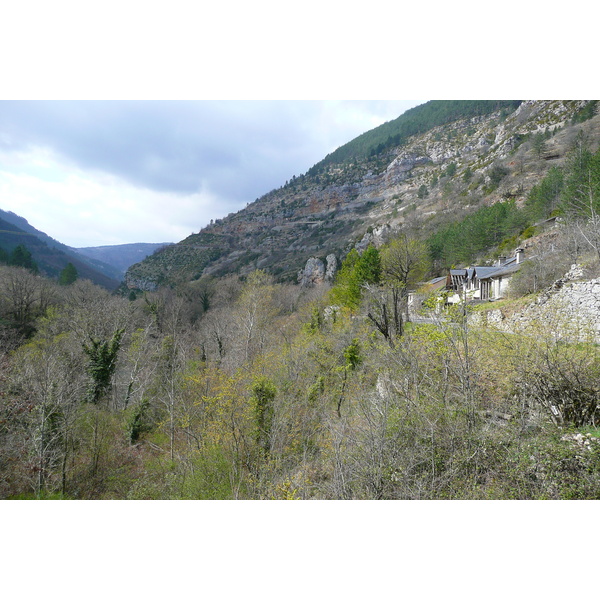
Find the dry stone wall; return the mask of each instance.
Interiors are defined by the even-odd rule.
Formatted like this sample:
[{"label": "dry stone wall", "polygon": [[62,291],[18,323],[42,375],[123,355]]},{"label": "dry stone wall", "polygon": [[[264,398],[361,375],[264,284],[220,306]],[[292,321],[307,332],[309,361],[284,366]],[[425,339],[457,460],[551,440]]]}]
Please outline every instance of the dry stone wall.
[{"label": "dry stone wall", "polygon": [[473,326],[487,326],[511,333],[526,333],[538,329],[546,330],[559,337],[600,342],[600,278],[585,281],[577,280],[582,270],[574,264],[572,269],[561,279],[556,282],[529,305],[519,312],[508,315],[501,309],[494,309],[478,312],[471,315],[470,322]]}]

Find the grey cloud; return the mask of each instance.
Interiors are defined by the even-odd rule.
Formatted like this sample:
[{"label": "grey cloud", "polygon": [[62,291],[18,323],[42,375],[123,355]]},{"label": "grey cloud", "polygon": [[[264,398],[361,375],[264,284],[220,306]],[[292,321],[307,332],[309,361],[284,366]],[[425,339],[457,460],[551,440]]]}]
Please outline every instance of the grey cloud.
[{"label": "grey cloud", "polygon": [[158,190],[194,193],[207,172],[222,164],[235,164],[236,157],[233,149],[217,137],[214,120],[202,112],[205,122],[199,121],[190,103],[140,102],[3,102],[0,106],[0,128],[4,134],[5,144],[18,149],[33,145],[48,146],[84,169],[97,169],[118,175],[134,184]]},{"label": "grey cloud", "polygon": [[[233,205],[251,201],[283,183],[294,175],[299,175],[339,145],[361,132],[339,124],[335,127],[322,127],[321,122],[332,114],[323,114],[324,105],[318,102],[258,101],[34,101],[24,102],[0,101],[0,145],[5,149],[20,149],[36,145],[49,147],[82,169],[94,169],[114,174],[137,186],[156,190],[186,194],[208,189],[225,203]],[[368,102],[352,103],[357,110],[369,111]]]}]

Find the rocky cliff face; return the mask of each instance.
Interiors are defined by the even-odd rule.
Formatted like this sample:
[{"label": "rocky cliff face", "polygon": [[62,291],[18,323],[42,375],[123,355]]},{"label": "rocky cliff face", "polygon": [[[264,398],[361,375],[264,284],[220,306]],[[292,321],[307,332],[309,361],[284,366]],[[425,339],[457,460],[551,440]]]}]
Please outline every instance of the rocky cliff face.
[{"label": "rocky cliff face", "polygon": [[338,263],[336,256],[331,254],[326,257],[325,262],[315,257],[309,258],[304,268],[298,273],[298,283],[304,287],[312,287],[327,282],[332,282],[337,271]]},{"label": "rocky cliff face", "polygon": [[[509,115],[499,111],[483,116],[460,120],[413,137],[404,144],[367,159],[355,159],[339,164],[330,164],[318,174],[300,176],[250,204],[243,210],[217,221],[200,232],[130,268],[125,282],[131,287],[233,273],[245,274],[257,268],[265,269],[281,280],[296,281],[300,271],[312,257],[322,262],[332,253],[340,260],[353,245],[363,246],[401,228],[416,230],[423,235],[481,205],[516,197],[518,204],[552,165],[560,163],[578,131],[583,129],[596,143],[600,137],[600,116],[579,125],[570,125],[573,116],[587,101],[525,101]],[[541,153],[533,150],[531,136],[537,132],[552,132]],[[321,278],[321,270],[314,261],[310,268],[315,274],[300,277],[301,281]]]}]

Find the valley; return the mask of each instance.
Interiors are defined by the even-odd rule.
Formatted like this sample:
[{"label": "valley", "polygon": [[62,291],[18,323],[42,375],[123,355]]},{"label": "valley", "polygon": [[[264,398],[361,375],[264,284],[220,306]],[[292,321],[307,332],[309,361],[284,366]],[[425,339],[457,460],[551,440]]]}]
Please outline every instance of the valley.
[{"label": "valley", "polygon": [[[53,248],[21,222],[1,224],[6,247],[0,270],[0,497],[5,499],[412,500],[597,499],[600,495],[600,358],[598,347],[600,280],[600,118],[597,101],[432,101],[352,140],[298,176],[173,245],[130,247],[129,262],[141,251],[151,253],[127,267],[112,257],[110,267],[126,271],[123,284],[110,287],[87,275],[74,249]],[[90,261],[110,260],[101,249],[85,249]]]}]

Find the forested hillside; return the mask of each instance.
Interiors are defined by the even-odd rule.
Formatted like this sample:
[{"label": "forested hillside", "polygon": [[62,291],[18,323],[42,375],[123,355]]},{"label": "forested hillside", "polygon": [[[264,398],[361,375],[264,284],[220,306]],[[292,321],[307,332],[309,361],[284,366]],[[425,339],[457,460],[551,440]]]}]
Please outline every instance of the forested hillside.
[{"label": "forested hillside", "polygon": [[[89,280],[110,290],[116,289],[120,281],[111,276],[116,272],[108,266],[97,261],[91,264],[69,248],[30,226],[26,220],[12,213],[0,211],[0,215],[4,214],[10,221],[0,217],[0,262],[10,262],[7,257],[18,247],[22,246],[35,263],[38,271],[51,278],[58,278],[61,272],[69,263],[75,266],[80,276]],[[21,227],[13,223],[19,223]]]},{"label": "forested hillside", "polygon": [[[71,499],[591,499],[600,497],[600,354],[596,333],[558,309],[510,334],[484,325],[472,317],[492,303],[515,315],[565,285],[564,274],[576,262],[580,279],[600,277],[600,179],[599,118],[592,102],[554,103],[522,103],[509,115],[492,113],[497,140],[481,154],[463,149],[467,140],[478,140],[492,126],[483,114],[424,133],[430,163],[413,156],[409,171],[399,169],[408,154],[392,153],[383,174],[373,174],[372,201],[363,187],[347,207],[347,197],[337,196],[339,207],[325,208],[346,183],[327,183],[319,195],[303,177],[189,239],[155,254],[129,274],[156,286],[133,286],[124,294],[113,294],[82,278],[58,281],[39,276],[31,264],[16,264],[10,255],[0,269],[0,497]],[[425,283],[451,266],[511,253],[519,246],[527,248],[527,259],[502,302],[444,306],[444,290],[435,292]],[[323,237],[328,229],[343,242],[337,269],[299,284],[274,271],[284,243],[301,255],[312,231]],[[419,310],[409,311],[409,292],[417,290],[425,298]],[[230,249],[242,239],[252,240],[252,250],[239,251]],[[277,226],[273,211],[293,211]],[[306,237],[299,241],[293,235],[306,224]],[[365,166],[358,160],[345,175]],[[156,264],[163,279],[151,279]],[[433,161],[435,149],[447,158]]]},{"label": "forested hillside", "polygon": [[408,110],[397,118],[359,136],[336,150],[309,170],[308,175],[325,170],[326,165],[346,162],[356,159],[363,159],[377,155],[388,149],[404,145],[413,136],[424,133],[434,128],[465,119],[470,119],[499,111],[506,115],[512,112],[520,105],[520,101],[431,101],[425,104]]}]

